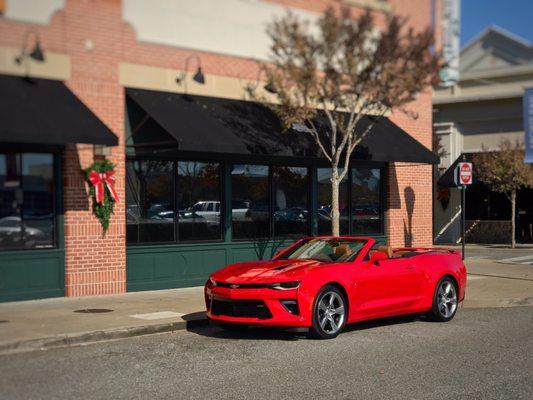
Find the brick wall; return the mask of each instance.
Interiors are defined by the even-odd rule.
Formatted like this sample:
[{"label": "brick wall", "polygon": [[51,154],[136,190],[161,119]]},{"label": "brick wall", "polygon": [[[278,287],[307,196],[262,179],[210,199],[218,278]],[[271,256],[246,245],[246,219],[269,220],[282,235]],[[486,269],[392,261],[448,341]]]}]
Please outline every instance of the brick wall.
[{"label": "brick wall", "polygon": [[[395,163],[389,167],[388,187],[390,192],[387,215],[388,225],[387,233],[391,245],[396,246],[410,245],[421,246],[430,246],[432,242],[433,229],[432,200],[432,166],[403,163]],[[390,119],[427,147],[431,149],[432,115],[432,93],[430,88],[426,92],[420,94],[417,100],[407,108],[419,114],[416,119],[410,118],[400,113],[394,113]],[[401,0],[390,0],[393,12],[408,18],[408,22],[416,29],[423,29],[429,27],[431,22],[431,1],[413,0],[409,1]]]},{"label": "brick wall", "polygon": [[[120,0],[67,0],[65,9],[57,12],[48,25],[35,25],[0,19],[0,46],[20,47],[25,30],[31,28],[39,31],[44,50],[68,54],[71,59],[72,74],[66,85],[119,137],[119,146],[113,148],[110,158],[116,165],[116,187],[122,201],[125,195],[124,136],[124,88],[119,85],[119,63],[123,61],[181,70],[192,50],[137,42],[133,28],[122,21]],[[76,296],[125,292],[125,215],[124,202],[117,204],[107,235],[102,238],[100,225],[92,214],[82,170],[93,162],[92,145],[72,145],[66,147],[63,157],[64,206],[65,212],[66,296]],[[389,176],[388,227],[387,232],[393,245],[411,244],[430,245],[432,238],[432,218],[431,167],[398,163],[390,167]],[[206,73],[251,79],[256,79],[257,63],[253,60],[195,51],[202,58],[202,65]],[[420,115],[414,120],[396,112],[391,119],[427,146],[431,146],[431,91],[420,95],[411,107]],[[430,0],[391,0],[392,11],[407,15],[414,27],[426,27],[430,22]],[[316,12],[322,12],[328,4],[338,4],[332,0],[267,0]]]}]

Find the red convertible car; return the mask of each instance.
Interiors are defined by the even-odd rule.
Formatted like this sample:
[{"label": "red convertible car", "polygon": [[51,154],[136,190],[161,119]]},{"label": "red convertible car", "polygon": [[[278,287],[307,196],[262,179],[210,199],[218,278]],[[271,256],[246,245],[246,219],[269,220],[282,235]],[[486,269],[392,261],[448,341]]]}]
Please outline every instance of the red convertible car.
[{"label": "red convertible car", "polygon": [[281,251],[268,261],[243,262],[230,265],[215,272],[210,276],[205,286],[205,298],[208,318],[218,321],[223,328],[234,330],[254,325],[308,328],[311,337],[328,339],[337,336],[347,323],[402,314],[425,313],[435,321],[449,321],[454,317],[459,303],[465,297],[466,269],[459,254],[453,250],[434,248],[406,248],[392,249],[387,246],[376,247],[373,238],[359,237],[313,237],[303,239]]}]

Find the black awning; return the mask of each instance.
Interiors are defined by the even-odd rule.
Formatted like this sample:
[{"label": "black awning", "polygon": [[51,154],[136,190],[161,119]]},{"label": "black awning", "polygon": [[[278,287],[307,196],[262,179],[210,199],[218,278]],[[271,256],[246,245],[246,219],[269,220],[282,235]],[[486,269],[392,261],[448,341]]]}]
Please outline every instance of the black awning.
[{"label": "black awning", "polygon": [[0,75],[0,142],[17,143],[54,144],[82,143],[87,144],[118,145],[118,139],[109,128],[60,81]]},{"label": "black awning", "polygon": [[[464,153],[460,155],[440,177],[437,181],[437,185],[441,187],[458,187],[455,183],[454,176],[454,172],[459,162],[472,162],[475,155],[475,153]],[[475,173],[474,178],[475,180]]]},{"label": "black awning", "polygon": [[[263,105],[252,102],[127,88],[126,94],[167,132],[178,141],[179,151],[227,153],[238,154],[322,157],[311,136],[302,132],[283,132],[282,125],[273,111]],[[438,161],[436,156],[406,132],[386,118],[382,118],[375,126],[372,133],[364,138],[353,154],[353,159],[383,162],[396,161],[423,163],[434,163]],[[363,129],[372,117],[365,117],[358,128]],[[298,146],[293,145],[297,139]]]}]

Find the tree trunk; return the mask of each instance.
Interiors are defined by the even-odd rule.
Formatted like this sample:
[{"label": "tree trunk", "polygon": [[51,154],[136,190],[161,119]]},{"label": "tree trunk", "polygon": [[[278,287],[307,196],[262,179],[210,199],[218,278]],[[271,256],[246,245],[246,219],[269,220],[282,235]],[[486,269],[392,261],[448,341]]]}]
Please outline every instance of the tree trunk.
[{"label": "tree trunk", "polygon": [[511,194],[511,203],[512,207],[511,214],[511,247],[514,249],[516,246],[515,233],[515,229],[516,221],[515,223],[516,202],[516,190],[513,190]]},{"label": "tree trunk", "polygon": [[338,170],[335,166],[333,169],[332,167],[331,188],[332,190],[331,207],[332,235],[335,236],[340,236],[340,224],[339,219],[340,215],[339,210],[339,181]]}]

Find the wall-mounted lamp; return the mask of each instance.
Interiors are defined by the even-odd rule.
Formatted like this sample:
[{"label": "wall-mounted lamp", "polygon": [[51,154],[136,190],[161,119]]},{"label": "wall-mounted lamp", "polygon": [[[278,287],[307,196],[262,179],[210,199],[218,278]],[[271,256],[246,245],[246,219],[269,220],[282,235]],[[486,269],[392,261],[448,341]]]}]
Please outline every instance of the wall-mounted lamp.
[{"label": "wall-mounted lamp", "polygon": [[[29,30],[25,32],[22,45],[20,54],[14,59],[15,63],[19,65],[24,61],[30,58],[38,62],[45,62],[45,56],[40,44],[40,40],[39,33],[34,30]],[[28,51],[28,42],[30,35],[34,37],[34,46],[30,53]]]},{"label": "wall-mounted lamp", "polygon": [[96,158],[101,158],[109,156],[111,153],[111,146],[102,145],[98,145],[97,144],[93,145],[93,153]]},{"label": "wall-mounted lamp", "polygon": [[[276,94],[277,90],[275,85],[273,81],[269,78],[267,82],[263,87],[264,90],[272,94]],[[264,68],[260,68],[257,74],[256,80],[256,84],[251,87],[252,90],[256,90],[260,85],[261,83],[260,78],[262,73],[266,73],[266,71]]]},{"label": "wall-mounted lamp", "polygon": [[190,60],[193,58],[197,61],[198,65],[197,69],[192,79],[196,82],[200,84],[205,84],[205,77],[202,70],[201,61],[199,55],[193,54],[186,58],[184,72],[177,76],[176,83],[180,85],[183,83],[186,89],[186,80],[185,80]]}]

